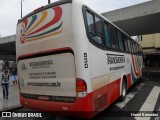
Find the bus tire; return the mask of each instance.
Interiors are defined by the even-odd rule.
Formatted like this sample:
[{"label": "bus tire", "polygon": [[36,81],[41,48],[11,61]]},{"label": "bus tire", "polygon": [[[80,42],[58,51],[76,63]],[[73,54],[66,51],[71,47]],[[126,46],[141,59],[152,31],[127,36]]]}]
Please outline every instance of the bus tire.
[{"label": "bus tire", "polygon": [[124,102],[126,98],[127,92],[127,84],[125,80],[123,78],[122,85],[121,93],[120,100],[122,102]]}]

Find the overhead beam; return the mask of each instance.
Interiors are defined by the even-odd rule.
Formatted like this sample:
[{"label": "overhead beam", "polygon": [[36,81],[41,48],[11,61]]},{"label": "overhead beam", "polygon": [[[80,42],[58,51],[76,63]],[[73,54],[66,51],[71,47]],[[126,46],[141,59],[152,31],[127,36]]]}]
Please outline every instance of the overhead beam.
[{"label": "overhead beam", "polygon": [[160,1],[158,0],[154,0],[147,2],[136,5],[131,6],[117,10],[104,13],[101,14],[119,27],[127,33],[132,36],[137,35],[149,34],[156,33],[160,33],[160,24],[159,20],[160,16]]}]

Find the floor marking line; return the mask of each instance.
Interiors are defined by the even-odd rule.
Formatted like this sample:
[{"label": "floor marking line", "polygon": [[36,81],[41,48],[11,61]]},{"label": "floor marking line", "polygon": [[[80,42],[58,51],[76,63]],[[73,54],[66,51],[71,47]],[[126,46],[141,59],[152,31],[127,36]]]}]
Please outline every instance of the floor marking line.
[{"label": "floor marking line", "polygon": [[[154,109],[159,96],[160,91],[160,87],[156,86],[152,89],[152,90],[143,104],[139,111],[139,112],[143,111],[141,112],[146,111],[153,111]],[[150,117],[135,117],[136,120],[150,120]]]}]

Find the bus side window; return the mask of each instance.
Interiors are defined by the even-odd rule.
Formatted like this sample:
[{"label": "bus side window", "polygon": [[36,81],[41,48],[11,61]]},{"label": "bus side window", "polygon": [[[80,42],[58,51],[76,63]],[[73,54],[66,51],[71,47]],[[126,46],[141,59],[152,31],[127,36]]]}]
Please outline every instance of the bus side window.
[{"label": "bus side window", "polygon": [[137,52],[136,43],[137,42],[134,42],[135,54]]},{"label": "bus side window", "polygon": [[109,48],[111,47],[111,43],[109,31],[108,24],[104,23],[104,29],[105,37],[106,47],[110,47]]},{"label": "bus side window", "polygon": [[130,39],[131,38],[127,37],[128,46],[129,52],[132,52],[131,43]]},{"label": "bus side window", "polygon": [[125,45],[125,51],[128,52],[128,45],[127,40],[127,36],[123,34],[123,37]]},{"label": "bus side window", "polygon": [[133,40],[133,53],[135,53],[136,52],[135,47],[135,42]]},{"label": "bus side window", "polygon": [[96,31],[97,35],[103,37],[104,35],[103,27],[103,23],[102,20],[95,16],[95,21]]},{"label": "bus side window", "polygon": [[134,53],[134,41],[132,39],[131,43],[132,49],[132,53]]},{"label": "bus side window", "polygon": [[139,55],[141,55],[141,47],[142,46],[138,45],[139,51]]},{"label": "bus side window", "polygon": [[131,38],[130,40],[131,52],[133,53],[134,52],[133,47],[133,40]]},{"label": "bus side window", "polygon": [[114,39],[116,46],[117,50],[119,50],[119,43],[118,38],[117,29],[115,27],[113,33],[114,31]]},{"label": "bus side window", "polygon": [[135,53],[137,53],[137,43],[135,41]]},{"label": "bus side window", "polygon": [[104,42],[103,41],[104,33],[102,20],[100,19],[96,16],[95,17],[95,22],[96,32],[96,36],[93,37],[93,38],[95,41],[96,42],[101,45],[103,46]]},{"label": "bus side window", "polygon": [[138,43],[136,43],[136,53],[137,55],[139,51],[138,48]]},{"label": "bus side window", "polygon": [[104,38],[104,33],[102,24],[102,20],[97,17],[93,14],[87,11],[86,14],[87,19],[87,23],[89,35],[92,39],[92,41],[98,45],[99,46],[103,47],[104,45],[104,40],[103,36]]},{"label": "bus side window", "polygon": [[137,54],[139,54],[140,53],[139,44],[137,44]]},{"label": "bus side window", "polygon": [[112,26],[108,27],[110,28],[111,42],[111,47],[114,49],[119,49],[118,43],[117,40],[117,36],[116,29]]},{"label": "bus side window", "polygon": [[88,12],[86,12],[87,20],[88,27],[88,31],[93,34],[97,33],[95,31],[94,21],[94,17],[93,14],[92,14]]},{"label": "bus side window", "polygon": [[142,48],[139,44],[139,54],[142,55],[143,53]]},{"label": "bus side window", "polygon": [[118,32],[117,30],[118,40],[120,50],[124,51],[122,50],[124,50],[124,43],[122,34],[119,30]]}]

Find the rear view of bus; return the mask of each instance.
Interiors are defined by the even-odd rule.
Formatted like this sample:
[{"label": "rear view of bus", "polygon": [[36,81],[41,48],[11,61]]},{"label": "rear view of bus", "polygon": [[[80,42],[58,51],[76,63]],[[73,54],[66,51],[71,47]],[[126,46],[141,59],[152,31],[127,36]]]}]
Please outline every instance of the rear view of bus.
[{"label": "rear view of bus", "polygon": [[[21,104],[25,107],[42,111],[57,111],[55,112],[64,111],[75,111],[78,107],[80,103],[77,103],[77,89],[76,85],[78,80],[76,78],[76,72],[74,52],[74,43],[71,36],[71,17],[72,19],[71,12],[72,6],[71,0],[62,0],[40,8],[29,14],[23,18],[18,22],[17,29],[17,38],[16,45],[18,68],[19,79],[20,93],[20,100]],[[82,85],[86,83],[84,83],[81,81]]]}]

